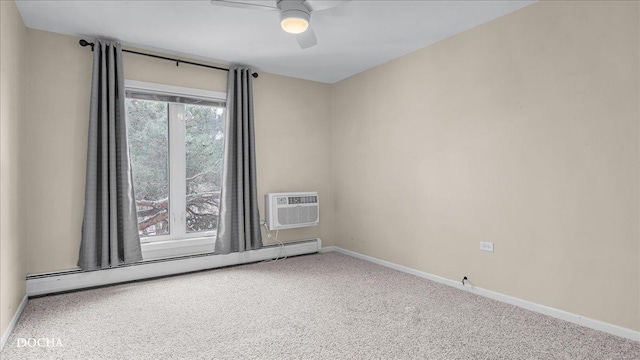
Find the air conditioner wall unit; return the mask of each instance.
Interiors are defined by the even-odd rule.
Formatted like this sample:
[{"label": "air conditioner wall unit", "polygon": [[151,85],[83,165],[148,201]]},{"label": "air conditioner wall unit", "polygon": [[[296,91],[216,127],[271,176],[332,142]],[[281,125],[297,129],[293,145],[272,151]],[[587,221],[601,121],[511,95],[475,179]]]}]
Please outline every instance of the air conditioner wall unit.
[{"label": "air conditioner wall unit", "polygon": [[315,226],[319,224],[319,198],[317,192],[291,192],[287,193],[269,193],[265,195],[265,206],[266,220],[269,230],[288,229],[304,227]]}]

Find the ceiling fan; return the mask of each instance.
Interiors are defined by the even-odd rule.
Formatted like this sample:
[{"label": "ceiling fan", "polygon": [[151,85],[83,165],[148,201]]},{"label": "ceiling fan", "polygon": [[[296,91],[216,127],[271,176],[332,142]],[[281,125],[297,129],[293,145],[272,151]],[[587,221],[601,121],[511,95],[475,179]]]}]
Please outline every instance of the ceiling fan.
[{"label": "ceiling fan", "polygon": [[275,0],[275,6],[266,5],[267,1],[261,1],[262,3],[237,0],[211,0],[211,5],[278,12],[280,13],[280,23],[283,30],[288,33],[294,34],[298,43],[302,49],[305,49],[317,45],[317,39],[314,31],[310,24],[311,18],[311,14],[342,5],[352,0]]}]

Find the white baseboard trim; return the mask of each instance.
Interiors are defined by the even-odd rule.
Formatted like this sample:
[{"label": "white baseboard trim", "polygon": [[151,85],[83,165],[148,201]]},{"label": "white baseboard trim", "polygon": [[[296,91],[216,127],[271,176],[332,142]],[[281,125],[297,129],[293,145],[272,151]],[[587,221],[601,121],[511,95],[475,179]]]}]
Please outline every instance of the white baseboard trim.
[{"label": "white baseboard trim", "polygon": [[5,344],[12,332],[27,304],[28,297],[26,293],[23,298],[15,312],[14,315],[8,325],[0,340],[0,349],[1,351]]},{"label": "white baseboard trim", "polygon": [[321,253],[333,251],[377,264],[403,272],[427,279],[450,286],[485,297],[559,319],[628,339],[634,340],[640,342],[640,332],[620,326],[589,318],[561,310],[514,297],[478,287],[470,285],[463,286],[461,282],[449,279],[383,260],[358,253],[335,246],[328,246],[320,250]]},{"label": "white baseboard trim", "polygon": [[109,269],[83,272],[76,271],[28,276],[26,281],[27,295],[30,297],[57,293],[114,284],[191,272],[262,261],[285,256],[294,256],[319,252],[322,246],[320,238],[284,243],[284,245],[267,245],[260,249],[238,253],[222,255],[205,254],[175,259],[155,260],[127,266]]}]

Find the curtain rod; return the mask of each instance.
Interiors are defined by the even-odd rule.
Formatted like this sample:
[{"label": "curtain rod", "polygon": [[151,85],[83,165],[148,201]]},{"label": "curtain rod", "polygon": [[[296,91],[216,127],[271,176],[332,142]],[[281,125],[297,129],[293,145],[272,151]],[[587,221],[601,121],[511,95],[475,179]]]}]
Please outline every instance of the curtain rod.
[{"label": "curtain rod", "polygon": [[[123,52],[131,53],[133,54],[155,58],[175,62],[177,67],[181,63],[208,68],[225,71],[229,71],[229,69],[215,66],[198,63],[172,58],[151,54],[134,51],[130,50],[122,49]],[[91,46],[91,50],[94,51],[94,43],[89,42],[84,39],[80,39],[79,43],[82,47]],[[258,73],[253,72],[252,75],[254,78],[258,78]]]}]

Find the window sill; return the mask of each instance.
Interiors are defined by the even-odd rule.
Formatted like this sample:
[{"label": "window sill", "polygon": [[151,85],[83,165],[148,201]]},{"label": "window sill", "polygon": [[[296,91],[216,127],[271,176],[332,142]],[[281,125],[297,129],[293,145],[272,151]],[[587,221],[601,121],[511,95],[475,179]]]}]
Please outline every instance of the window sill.
[{"label": "window sill", "polygon": [[203,237],[175,240],[162,241],[143,243],[141,244],[143,259],[146,260],[151,260],[202,253],[214,252],[215,246],[215,236],[211,237]]}]

